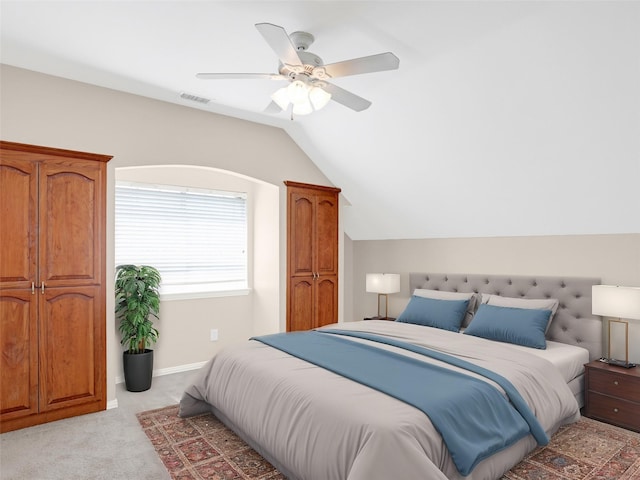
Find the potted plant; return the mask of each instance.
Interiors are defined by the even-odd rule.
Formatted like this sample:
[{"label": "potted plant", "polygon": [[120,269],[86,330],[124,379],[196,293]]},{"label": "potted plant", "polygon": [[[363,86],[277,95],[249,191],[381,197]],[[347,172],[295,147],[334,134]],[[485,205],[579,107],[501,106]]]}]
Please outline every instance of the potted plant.
[{"label": "potted plant", "polygon": [[123,362],[126,387],[128,391],[137,392],[148,390],[151,386],[153,367],[153,350],[147,348],[157,341],[159,333],[153,324],[152,317],[159,319],[159,287],[161,280],[161,275],[156,268],[145,265],[121,265],[116,267],[115,292],[115,309],[116,319],[120,320],[119,329],[121,336],[121,344],[128,347],[123,353]]}]

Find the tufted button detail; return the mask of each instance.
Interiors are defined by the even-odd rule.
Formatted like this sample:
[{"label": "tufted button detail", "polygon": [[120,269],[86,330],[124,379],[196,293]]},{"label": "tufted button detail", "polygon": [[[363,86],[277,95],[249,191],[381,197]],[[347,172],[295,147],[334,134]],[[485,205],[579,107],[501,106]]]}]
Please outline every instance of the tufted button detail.
[{"label": "tufted button detail", "polygon": [[569,329],[565,326],[562,326],[561,328],[563,332],[565,332]]},{"label": "tufted button detail", "polygon": [[478,294],[478,289],[476,288],[474,288],[473,291],[475,294]]},{"label": "tufted button detail", "polygon": [[576,299],[582,298],[580,297],[583,296],[579,293],[578,292],[575,296]]},{"label": "tufted button detail", "polygon": [[444,281],[447,282],[449,281],[447,280],[449,280],[447,276],[445,276]]},{"label": "tufted button detail", "polygon": [[532,285],[535,287],[537,286],[537,281],[533,281]]},{"label": "tufted button detail", "polygon": [[484,282],[487,286],[489,284],[489,280],[487,279],[485,279]]},{"label": "tufted button detail", "polygon": [[566,285],[564,281],[563,280],[560,284],[561,289],[562,288],[566,288]]},{"label": "tufted button detail", "polygon": [[508,285],[512,285],[512,283],[513,283],[511,279],[508,280]]}]

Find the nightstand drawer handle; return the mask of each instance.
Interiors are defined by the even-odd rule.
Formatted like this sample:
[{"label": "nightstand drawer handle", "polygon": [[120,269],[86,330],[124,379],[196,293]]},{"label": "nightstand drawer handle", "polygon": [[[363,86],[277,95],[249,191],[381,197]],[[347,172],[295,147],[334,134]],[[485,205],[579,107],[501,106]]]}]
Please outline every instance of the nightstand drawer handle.
[{"label": "nightstand drawer handle", "polygon": [[613,411],[614,413],[618,413],[619,411],[619,409],[618,408],[614,408]]},{"label": "nightstand drawer handle", "polygon": [[616,379],[613,383],[615,383],[613,384],[617,386],[619,384],[617,380]]}]

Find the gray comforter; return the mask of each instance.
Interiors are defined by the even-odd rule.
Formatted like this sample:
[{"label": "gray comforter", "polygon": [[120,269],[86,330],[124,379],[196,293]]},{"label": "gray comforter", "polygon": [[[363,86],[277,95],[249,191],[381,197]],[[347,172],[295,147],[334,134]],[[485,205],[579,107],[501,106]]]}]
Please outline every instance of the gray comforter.
[{"label": "gray comforter", "polygon": [[[180,416],[194,415],[206,411],[213,411],[290,478],[314,480],[364,480],[397,478],[416,479],[455,479],[482,480],[497,479],[537,445],[531,436],[481,462],[467,478],[460,476],[440,436],[426,416],[415,408],[393,398],[255,341],[250,341],[245,344],[219,353],[203,367],[193,384],[184,393],[180,407]],[[539,357],[503,344],[447,331],[409,324],[380,321],[367,321],[334,325],[330,328],[350,329],[386,335],[461,357],[506,377],[519,391],[549,436],[561,425],[579,419],[579,410],[576,400],[559,373],[552,364]]]}]

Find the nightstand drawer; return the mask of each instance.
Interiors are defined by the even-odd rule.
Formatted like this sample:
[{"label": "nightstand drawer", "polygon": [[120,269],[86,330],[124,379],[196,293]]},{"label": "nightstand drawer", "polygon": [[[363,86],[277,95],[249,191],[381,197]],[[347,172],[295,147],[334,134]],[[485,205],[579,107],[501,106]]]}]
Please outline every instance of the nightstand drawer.
[{"label": "nightstand drawer", "polygon": [[599,419],[618,425],[640,431],[640,404],[627,401],[590,391],[587,392],[588,398],[587,402],[588,406],[588,416]]},{"label": "nightstand drawer", "polygon": [[595,369],[591,369],[589,376],[589,380],[588,387],[590,391],[594,391],[617,397],[634,402],[640,403],[640,377],[632,377],[628,375],[617,374],[611,371],[602,371]]}]

